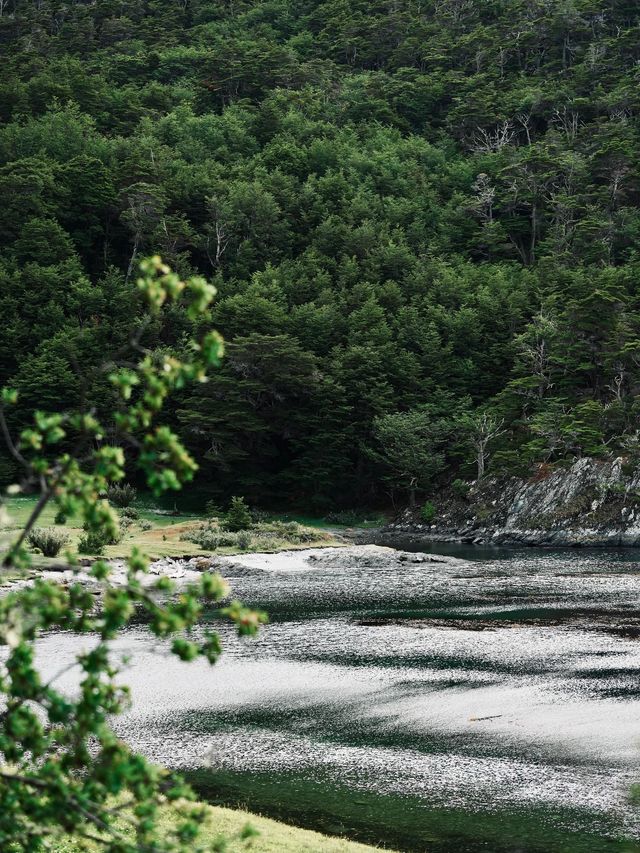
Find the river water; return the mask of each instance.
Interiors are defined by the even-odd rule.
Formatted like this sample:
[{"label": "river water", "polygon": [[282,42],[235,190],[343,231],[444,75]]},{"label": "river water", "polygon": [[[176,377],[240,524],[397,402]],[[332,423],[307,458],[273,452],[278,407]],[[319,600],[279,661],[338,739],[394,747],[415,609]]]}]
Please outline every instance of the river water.
[{"label": "river water", "polygon": [[[116,725],[125,738],[155,759],[183,770],[211,801],[238,804],[298,824],[402,850],[441,853],[557,851],[568,853],[640,850],[640,807],[631,804],[628,791],[640,777],[640,559],[630,550],[490,550],[449,547],[448,551],[466,563],[408,563],[404,566],[310,567],[297,557],[278,562],[245,560],[249,568],[229,568],[226,573],[237,598],[268,610],[271,622],[256,640],[240,641],[224,628],[225,654],[218,665],[182,664],[151,642],[143,628],[131,630],[118,644],[134,661],[122,678],[133,688],[134,709]],[[78,638],[59,634],[45,639],[39,652],[50,669],[78,650]]]}]

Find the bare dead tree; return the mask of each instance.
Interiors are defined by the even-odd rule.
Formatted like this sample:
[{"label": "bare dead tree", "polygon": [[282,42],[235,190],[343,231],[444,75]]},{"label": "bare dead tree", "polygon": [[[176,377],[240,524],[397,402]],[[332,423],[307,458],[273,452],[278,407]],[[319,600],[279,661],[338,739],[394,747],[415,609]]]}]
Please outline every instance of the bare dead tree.
[{"label": "bare dead tree", "polygon": [[501,150],[512,142],[515,135],[515,129],[511,120],[506,120],[491,130],[487,130],[483,128],[477,128],[472,137],[472,150],[477,153],[493,153]]},{"label": "bare dead tree", "polygon": [[613,366],[614,374],[611,383],[606,386],[612,393],[615,401],[621,402],[625,393],[625,384],[627,372],[625,365],[621,362],[616,362]]},{"label": "bare dead tree", "polygon": [[435,7],[435,13],[438,18],[448,18],[454,23],[459,23],[474,12],[475,0],[437,0]]},{"label": "bare dead tree", "polygon": [[489,444],[503,433],[504,419],[499,419],[488,412],[470,414],[462,419],[462,427],[467,436],[470,443],[474,450],[477,467],[477,480],[481,479],[484,475],[489,455]]},{"label": "bare dead tree", "polygon": [[588,47],[586,52],[587,58],[587,62],[593,70],[605,56],[607,51],[605,43],[591,42]]},{"label": "bare dead tree", "polygon": [[208,210],[211,217],[211,221],[207,231],[207,236],[205,244],[207,256],[212,266],[216,270],[220,268],[223,256],[229,244],[231,237],[228,227],[224,220],[224,216],[221,208],[216,198],[210,198],[208,201]]},{"label": "bare dead tree", "polygon": [[489,223],[493,221],[493,205],[495,200],[496,190],[492,185],[489,176],[484,173],[480,173],[470,188],[476,193],[470,209],[483,221]]},{"label": "bare dead tree", "polygon": [[612,107],[609,111],[609,117],[611,121],[617,121],[622,123],[626,123],[632,115],[632,111],[628,107],[624,106],[618,106]]},{"label": "bare dead tree", "polygon": [[125,280],[130,280],[140,249],[144,244],[144,238],[151,234],[163,220],[163,203],[157,192],[157,188],[152,185],[140,183],[131,187],[126,198],[127,207],[122,217],[132,232],[133,240],[133,248]]},{"label": "bare dead tree", "polygon": [[555,109],[553,115],[554,124],[560,127],[566,138],[571,143],[577,135],[580,124],[578,111],[569,109],[565,106],[561,109]]},{"label": "bare dead tree", "polygon": [[531,110],[527,112],[523,112],[516,115],[516,119],[523,129],[525,133],[527,140],[527,144],[531,146],[531,123],[532,115]]},{"label": "bare dead tree", "polygon": [[623,182],[629,171],[629,167],[623,164],[619,164],[612,169],[609,183],[610,197],[610,205],[613,210],[617,205]]},{"label": "bare dead tree", "polygon": [[547,390],[553,386],[551,378],[551,341],[557,329],[555,319],[546,314],[543,309],[533,319],[529,332],[519,336],[516,340],[519,353],[527,368],[537,381],[537,397],[542,399]]},{"label": "bare dead tree", "polygon": [[504,70],[507,64],[509,58],[510,52],[507,48],[501,46],[498,51],[498,66],[500,70],[500,79],[504,79]]}]

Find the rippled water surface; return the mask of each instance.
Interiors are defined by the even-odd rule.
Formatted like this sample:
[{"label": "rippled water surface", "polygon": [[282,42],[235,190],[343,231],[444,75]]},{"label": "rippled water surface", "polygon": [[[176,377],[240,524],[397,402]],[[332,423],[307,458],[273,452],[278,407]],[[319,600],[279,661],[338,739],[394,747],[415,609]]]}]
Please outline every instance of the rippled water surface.
[{"label": "rippled water surface", "polygon": [[[306,568],[292,560],[280,570],[230,569],[227,573],[235,595],[270,612],[271,622],[257,641],[239,641],[225,631],[226,654],[213,670],[200,663],[184,666],[151,645],[143,630],[130,632],[120,644],[133,652],[135,662],[125,676],[133,691],[135,711],[117,724],[125,737],[153,757],[186,771],[212,800],[236,803],[294,822],[407,851],[638,851],[639,809],[629,804],[629,787],[640,778],[640,563],[632,551],[455,550],[467,563],[408,563],[402,567]],[[78,640],[58,635],[44,642],[42,653],[52,664],[71,652]]]}]

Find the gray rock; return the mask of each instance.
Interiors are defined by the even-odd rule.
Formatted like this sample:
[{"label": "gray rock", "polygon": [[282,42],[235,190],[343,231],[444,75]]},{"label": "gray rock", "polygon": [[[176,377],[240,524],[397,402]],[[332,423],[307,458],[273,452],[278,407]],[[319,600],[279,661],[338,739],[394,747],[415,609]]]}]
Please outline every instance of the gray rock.
[{"label": "gray rock", "polygon": [[473,484],[465,501],[445,493],[434,500],[439,511],[435,527],[428,528],[409,513],[382,531],[383,541],[392,541],[394,537],[410,534],[434,541],[456,541],[498,545],[515,544],[561,546],[640,546],[640,466],[625,471],[625,460],[620,457],[602,461],[591,458],[578,459],[569,467],[548,468],[542,465],[532,478],[488,478]]}]

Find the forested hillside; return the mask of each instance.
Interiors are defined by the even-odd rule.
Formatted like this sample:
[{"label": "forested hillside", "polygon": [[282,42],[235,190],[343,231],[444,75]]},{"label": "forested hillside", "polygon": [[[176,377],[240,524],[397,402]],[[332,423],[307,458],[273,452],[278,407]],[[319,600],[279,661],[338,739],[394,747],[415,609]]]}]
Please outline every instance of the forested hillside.
[{"label": "forested hillside", "polygon": [[[581,455],[640,454],[637,395],[640,381],[640,137],[640,5],[632,0],[392,0],[94,0],[0,0],[0,380],[21,392],[14,427],[34,406],[53,411],[86,403],[106,417],[113,407],[112,391],[99,364],[128,340],[144,311],[135,287],[137,259],[158,252],[185,277],[198,270],[219,287],[213,322],[227,339],[227,358],[211,382],[175,401],[170,417],[201,466],[197,484],[216,498],[238,493],[263,506],[287,503],[319,508],[375,504],[476,474],[478,460],[490,470],[516,472]],[[141,342],[150,348],[180,348],[191,328],[186,312],[174,309],[169,324],[148,323]],[[0,460],[3,482],[16,476],[9,455]]]}]

